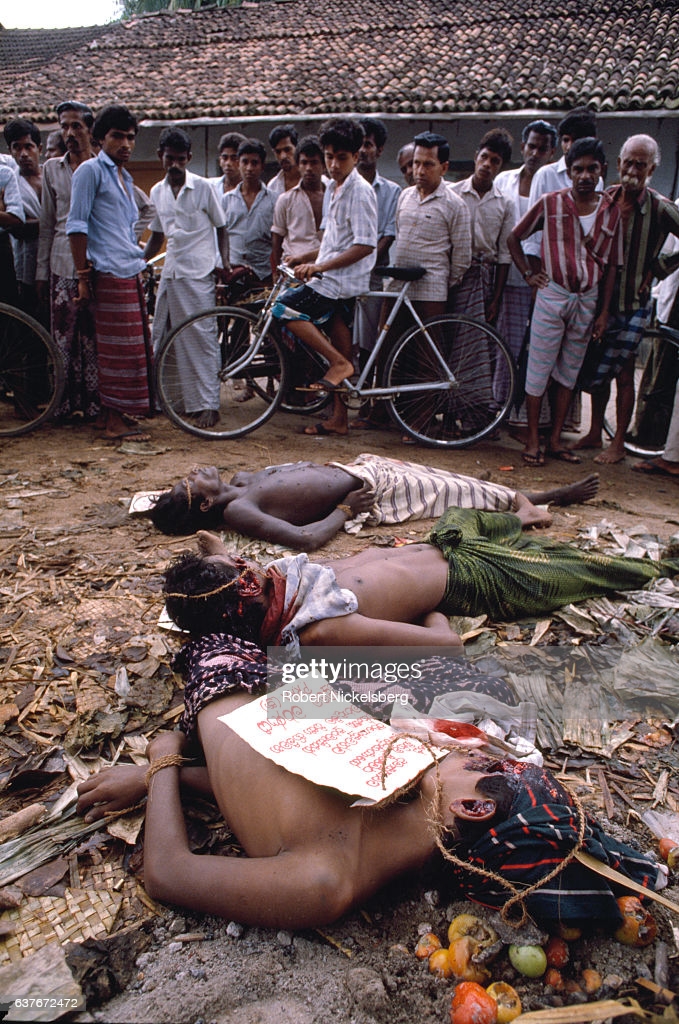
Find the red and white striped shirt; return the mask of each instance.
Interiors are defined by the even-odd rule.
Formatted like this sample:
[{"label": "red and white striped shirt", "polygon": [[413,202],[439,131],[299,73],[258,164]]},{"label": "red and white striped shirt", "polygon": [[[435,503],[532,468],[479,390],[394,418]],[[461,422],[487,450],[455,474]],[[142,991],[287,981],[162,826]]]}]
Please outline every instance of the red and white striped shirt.
[{"label": "red and white striped shirt", "polygon": [[598,285],[608,264],[623,266],[623,237],[619,210],[606,193],[597,193],[600,199],[594,222],[588,233],[584,234],[576,206],[569,188],[559,191],[544,194],[519,222],[514,229],[514,235],[521,241],[536,231],[543,230],[541,256],[544,270],[552,281],[571,292],[584,292]]}]

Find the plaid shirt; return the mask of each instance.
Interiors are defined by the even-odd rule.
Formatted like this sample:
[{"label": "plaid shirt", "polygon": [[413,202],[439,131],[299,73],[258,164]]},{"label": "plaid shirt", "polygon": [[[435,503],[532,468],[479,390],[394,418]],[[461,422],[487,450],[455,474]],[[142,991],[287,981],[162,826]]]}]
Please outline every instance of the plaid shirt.
[{"label": "plaid shirt", "polygon": [[593,224],[587,235],[583,235],[580,219],[569,188],[561,191],[544,194],[515,227],[514,234],[519,242],[539,229],[543,232],[541,257],[545,271],[553,282],[571,292],[585,292],[598,285],[608,264],[623,265],[623,240],[619,208],[606,193],[602,194]]},{"label": "plaid shirt", "polygon": [[[649,270],[660,280],[679,267],[679,252],[659,254],[669,234],[679,236],[679,209],[675,204],[652,189],[646,187],[635,200],[632,214],[628,220],[624,235],[624,262],[618,277],[610,311],[628,315],[645,305],[639,298],[639,290]],[[623,197],[622,185],[618,184],[605,190],[615,204],[620,203]]]}]

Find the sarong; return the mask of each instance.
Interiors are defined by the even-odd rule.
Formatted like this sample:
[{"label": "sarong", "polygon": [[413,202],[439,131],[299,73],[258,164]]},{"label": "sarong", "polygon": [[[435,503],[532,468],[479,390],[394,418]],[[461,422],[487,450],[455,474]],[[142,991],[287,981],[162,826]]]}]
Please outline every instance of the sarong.
[{"label": "sarong", "polygon": [[[375,505],[367,516],[358,518],[369,525],[394,524],[413,519],[434,518],[440,516],[448,507],[469,508],[491,511],[511,511],[516,492],[502,485],[482,481],[425,465],[362,453],[350,464],[330,463],[369,485],[375,491]],[[355,532],[356,519],[351,519],[345,525],[349,532]]]},{"label": "sarong", "polygon": [[596,346],[591,356],[589,350],[585,359],[579,383],[583,390],[593,391],[612,381],[618,375],[625,364],[636,352],[642,340],[651,316],[651,307],[647,306],[639,309],[629,316],[613,316],[600,344]]},{"label": "sarong", "polygon": [[[185,413],[193,413],[205,410],[219,410],[220,398],[219,372],[221,368],[221,358],[216,318],[207,318],[183,330],[174,345],[173,354],[176,361],[176,378],[180,383],[182,404]],[[162,277],[158,292],[152,330],[153,350],[155,355],[166,333],[192,315],[212,308],[215,304],[215,288],[214,275],[210,274],[204,278],[196,280]]]},{"label": "sarong", "polygon": [[624,558],[583,550],[549,538],[523,534],[519,518],[509,513],[490,513],[450,508],[438,521],[427,539],[441,551],[449,564],[446,592],[438,610],[448,615],[458,614],[471,615],[487,614],[494,621],[509,621],[526,616],[538,616],[568,604],[614,591],[640,589],[651,580],[679,572],[679,559],[656,563],[646,559]]},{"label": "sarong", "polygon": [[[460,283],[453,291],[453,312],[472,317],[485,322],[485,309],[492,296],[495,266],[489,262],[475,260],[465,273]],[[471,329],[468,335],[470,340],[466,342],[464,330],[459,329],[457,333],[457,342],[460,347],[475,344],[477,348],[475,354],[475,394],[478,401],[490,405],[494,402],[493,395],[493,382],[494,366],[491,361],[491,353],[485,340],[478,344],[478,335]]]},{"label": "sarong", "polygon": [[51,309],[51,332],[63,356],[65,368],[65,386],[63,399],[57,411],[57,417],[66,417],[76,412],[82,412],[86,419],[95,418],[99,411],[97,356],[95,322],[91,306],[87,305],[79,307],[74,303],[78,293],[78,278],[69,278],[52,275],[50,285]]},{"label": "sarong", "polygon": [[153,409],[152,361],[148,325],[140,277],[120,278],[101,273],[96,275],[94,311],[97,341],[99,390],[102,407],[113,409],[132,415],[149,415]]}]

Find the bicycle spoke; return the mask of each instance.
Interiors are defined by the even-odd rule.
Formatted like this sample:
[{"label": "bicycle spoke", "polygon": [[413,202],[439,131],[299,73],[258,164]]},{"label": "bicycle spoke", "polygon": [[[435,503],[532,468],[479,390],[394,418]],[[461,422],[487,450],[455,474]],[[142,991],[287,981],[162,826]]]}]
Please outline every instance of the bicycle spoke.
[{"label": "bicycle spoke", "polygon": [[[406,333],[396,344],[387,364],[384,383],[389,387],[421,385],[421,390],[404,390],[390,400],[393,419],[411,436],[428,445],[446,447],[461,447],[490,434],[505,416],[510,406],[514,375],[513,363],[501,338],[487,325],[471,318],[444,316],[427,322],[424,329],[416,328]],[[494,395],[493,381],[500,373],[505,381],[506,398],[499,403]],[[444,390],[440,385],[447,382],[451,374],[453,379]]]},{"label": "bicycle spoke", "polygon": [[0,304],[0,436],[17,436],[29,432],[53,415],[60,400],[64,384],[63,360],[54,341],[44,328],[30,316],[11,306]]},{"label": "bicycle spoke", "polygon": [[187,320],[169,335],[158,354],[156,372],[159,399],[168,416],[179,426],[191,433],[208,438],[235,438],[254,430],[271,416],[280,402],[280,389],[286,385],[287,365],[278,342],[270,332],[255,352],[257,316],[243,309],[219,307]]}]

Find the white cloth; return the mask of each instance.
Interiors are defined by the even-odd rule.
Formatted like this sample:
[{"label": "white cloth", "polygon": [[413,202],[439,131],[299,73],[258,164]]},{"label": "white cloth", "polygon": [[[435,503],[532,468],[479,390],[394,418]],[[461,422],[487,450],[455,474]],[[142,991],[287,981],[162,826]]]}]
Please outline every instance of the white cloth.
[{"label": "white cloth", "polygon": [[[218,374],[221,367],[221,359],[216,319],[211,317],[192,325],[181,332],[180,339],[175,345],[176,375],[181,393],[171,397],[174,403],[181,402],[186,413],[219,409],[220,399]],[[163,274],[157,296],[152,332],[153,349],[156,353],[166,332],[194,313],[211,308],[215,302],[215,288],[214,277],[211,273],[202,279],[170,278]]]},{"label": "white cloth", "polygon": [[46,160],[42,170],[42,192],[37,266],[36,276],[37,280],[49,281],[51,271],[57,277],[74,279],[76,275],[69,240],[66,234],[66,223],[70,207],[73,170],[69,162],[68,153],[63,156]]},{"label": "white cloth", "polygon": [[[21,284],[31,286],[35,283],[38,248],[38,237],[30,239],[22,239],[11,236],[14,259],[16,278]],[[40,199],[35,191],[25,178],[19,175],[18,181],[26,222],[30,219],[36,220],[40,219],[41,207]]]},{"label": "white cloth", "polygon": [[353,592],[338,585],[334,571],[329,567],[310,562],[306,553],[275,560],[267,565],[266,569],[276,568],[286,579],[286,585],[283,614],[286,619],[293,608],[294,614],[282,631],[281,640],[284,647],[293,655],[300,653],[299,632],[312,623],[331,618],[344,616],[357,611],[358,601]]},{"label": "white cloth", "polygon": [[170,184],[165,178],[151,188],[151,200],[155,207],[155,215],[150,224],[150,231],[165,234],[167,249],[162,274],[163,278],[204,278],[214,270],[215,260],[214,229],[225,226],[226,220],[222,206],[213,189],[205,179],[186,171],[186,181],[175,198]]},{"label": "white cloth", "polygon": [[345,531],[357,533],[365,525],[397,524],[412,519],[436,518],[449,507],[468,508],[496,511],[511,511],[516,492],[502,485],[487,482],[424,465],[363,453],[349,464],[331,463],[370,486],[375,491],[375,503],[371,511],[345,523]]},{"label": "white cloth", "polygon": [[[531,206],[529,196],[521,196],[519,191],[520,187],[520,177],[523,167],[519,168],[505,171],[498,174],[494,181],[496,188],[512,201],[514,213],[514,224],[518,223]],[[507,281],[507,287],[530,288],[517,268],[512,261]],[[526,250],[522,242],[522,249]]]}]

